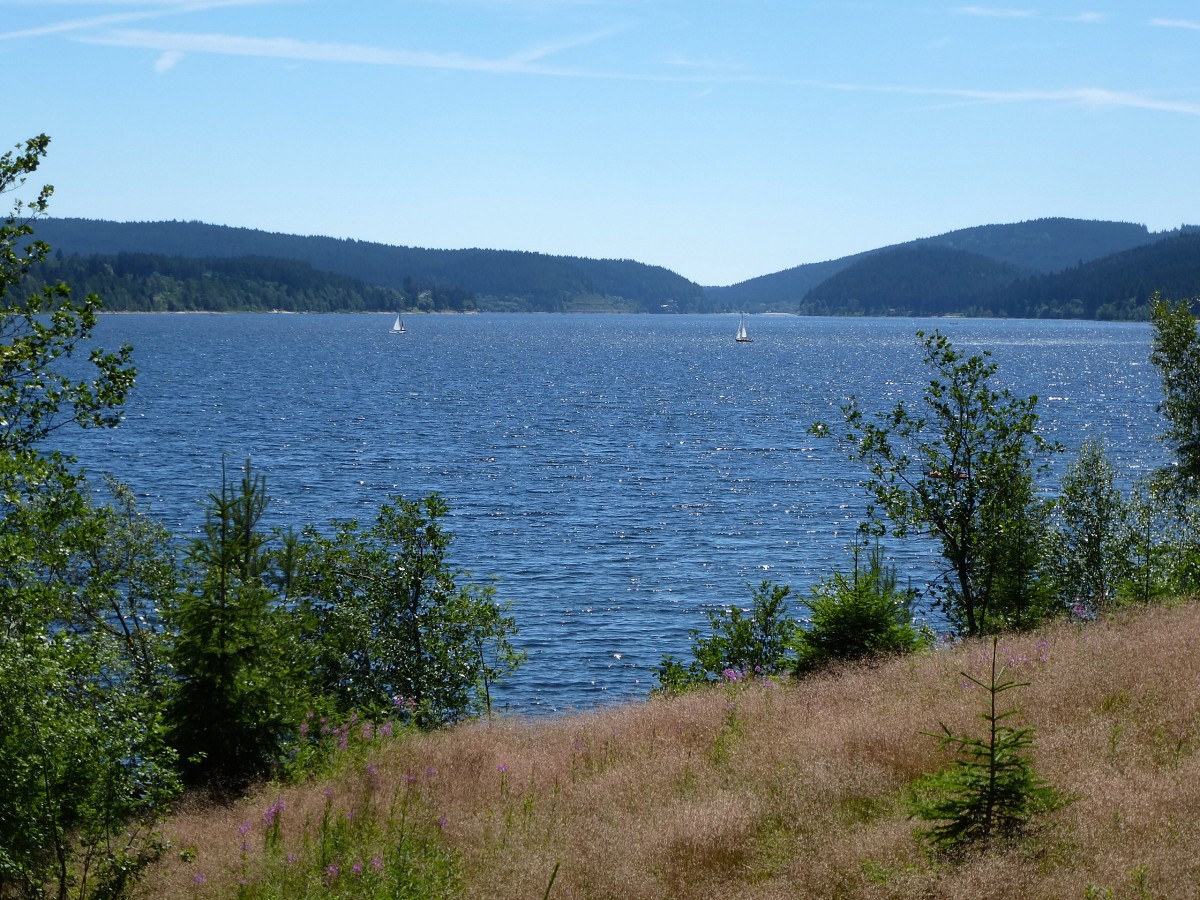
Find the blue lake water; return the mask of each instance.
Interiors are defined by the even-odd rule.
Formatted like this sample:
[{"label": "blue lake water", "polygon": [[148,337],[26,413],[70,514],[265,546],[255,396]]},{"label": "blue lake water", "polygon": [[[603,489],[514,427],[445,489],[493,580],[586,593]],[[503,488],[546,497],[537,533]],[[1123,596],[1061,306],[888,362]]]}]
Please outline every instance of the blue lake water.
[{"label": "blue lake water", "polygon": [[[482,581],[494,579],[499,597],[513,605],[529,662],[497,695],[500,704],[525,713],[549,712],[644,696],[655,683],[651,670],[665,652],[686,655],[688,630],[704,625],[703,609],[747,601],[748,586],[767,578],[790,585],[799,598],[834,567],[847,566],[847,548],[865,505],[857,469],[805,430],[816,419],[836,421],[838,403],[856,393],[868,408],[889,408],[900,398],[918,399],[926,380],[916,330],[940,328],[961,349],[993,351],[1001,383],[1021,394],[1038,393],[1044,433],[1074,451],[1085,436],[1101,437],[1129,481],[1160,462],[1157,373],[1148,362],[1150,327],[1138,324],[985,320],[837,319],[755,315],[747,320],[754,343],[735,344],[736,316],[517,315],[409,316],[405,335],[390,335],[391,315],[114,315],[102,317],[97,336],[106,347],[132,342],[139,376],[122,425],[113,431],[64,433],[56,440],[94,472],[111,472],[134,487],[144,508],[184,535],[202,522],[201,500],[219,486],[222,455],[234,469],[248,456],[269,481],[269,524],[322,525],[335,518],[369,519],[387,495],[444,494],[452,508],[453,562]],[[931,571],[924,548],[899,550],[900,569],[919,580]]]}]

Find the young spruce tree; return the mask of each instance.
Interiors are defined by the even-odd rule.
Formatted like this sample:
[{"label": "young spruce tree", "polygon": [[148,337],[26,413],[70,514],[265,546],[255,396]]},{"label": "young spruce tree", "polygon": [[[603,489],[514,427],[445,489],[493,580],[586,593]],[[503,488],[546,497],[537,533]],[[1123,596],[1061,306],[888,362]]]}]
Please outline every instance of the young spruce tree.
[{"label": "young spruce tree", "polygon": [[223,470],[220,492],[210,494],[203,533],[188,550],[188,583],[168,615],[175,637],[172,654],[175,682],[169,705],[172,736],[188,781],[220,789],[235,789],[264,774],[278,757],[288,724],[296,718],[284,642],[286,619],[268,582],[270,558],[259,523],[268,501],[264,477],[254,475],[247,460],[240,481],[232,484]]},{"label": "young spruce tree", "polygon": [[1015,709],[999,710],[999,695],[1027,684],[1008,678],[1003,668],[997,668],[997,640],[993,637],[990,677],[985,681],[963,672],[962,676],[988,693],[988,706],[979,717],[987,724],[984,737],[953,733],[943,722],[941,734],[934,734],[943,748],[954,750],[958,755],[950,769],[921,779],[910,806],[911,816],[934,824],[918,833],[933,849],[955,855],[969,849],[985,850],[999,842],[1013,840],[1028,831],[1038,815],[1054,810],[1068,802],[1064,796],[1037,775],[1026,753],[1034,744],[1033,726],[1012,727],[1007,721],[1018,713]]}]

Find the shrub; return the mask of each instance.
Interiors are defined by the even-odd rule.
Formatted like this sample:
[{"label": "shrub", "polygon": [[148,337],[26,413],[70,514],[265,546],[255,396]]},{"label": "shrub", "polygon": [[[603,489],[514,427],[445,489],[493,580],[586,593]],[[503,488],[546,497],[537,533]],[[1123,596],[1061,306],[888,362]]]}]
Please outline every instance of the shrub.
[{"label": "shrub", "polygon": [[789,617],[787,601],[791,588],[765,580],[756,588],[751,588],[752,600],[749,610],[734,606],[707,612],[711,634],[702,637],[698,629],[690,633],[693,661],[686,665],[672,655],[666,655],[656,670],[660,686],[655,692],[676,693],[698,684],[724,680],[736,680],[746,677],[763,677],[788,671],[795,663],[790,657],[790,639],[796,628],[796,621]]},{"label": "shrub", "polygon": [[839,572],[821,582],[813,591],[808,604],[810,613],[808,627],[799,629],[794,636],[797,674],[804,674],[836,660],[854,660],[878,654],[909,652],[930,645],[933,636],[928,629],[914,626],[910,612],[915,591],[899,588],[895,568],[885,564],[882,550],[878,545],[868,552],[865,564],[860,558],[860,548],[855,547],[853,572],[849,576]]}]

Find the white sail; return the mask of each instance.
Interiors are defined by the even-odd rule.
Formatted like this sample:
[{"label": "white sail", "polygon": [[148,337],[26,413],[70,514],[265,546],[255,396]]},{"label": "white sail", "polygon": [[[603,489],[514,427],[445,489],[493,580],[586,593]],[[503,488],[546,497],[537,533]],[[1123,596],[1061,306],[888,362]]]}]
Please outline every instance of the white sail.
[{"label": "white sail", "polygon": [[749,337],[745,324],[744,315],[740,321],[735,340],[738,342],[752,342],[752,338]]},{"label": "white sail", "polygon": [[391,333],[395,334],[398,333],[405,333],[406,330],[401,318],[398,314],[391,329]]}]

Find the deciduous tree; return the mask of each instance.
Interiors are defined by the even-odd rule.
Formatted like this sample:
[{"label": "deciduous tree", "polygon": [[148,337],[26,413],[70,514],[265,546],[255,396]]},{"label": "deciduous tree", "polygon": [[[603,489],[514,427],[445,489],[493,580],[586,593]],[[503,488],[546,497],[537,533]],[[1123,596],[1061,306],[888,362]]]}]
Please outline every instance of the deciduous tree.
[{"label": "deciduous tree", "polygon": [[1194,499],[1200,491],[1200,338],[1190,299],[1174,301],[1156,294],[1151,307],[1152,341],[1151,360],[1162,377],[1163,395],[1159,408],[1166,422],[1166,430],[1159,436],[1173,456],[1173,464],[1159,474],[1180,500]]},{"label": "deciduous tree", "polygon": [[309,642],[316,660],[318,692],[335,698],[342,710],[356,709],[373,714],[398,703],[423,727],[445,724],[490,707],[490,686],[512,672],[524,658],[510,643],[516,632],[515,621],[496,600],[492,587],[471,583],[469,574],[451,566],[448,553],[453,536],[441,524],[450,509],[435,493],[417,502],[394,496],[381,507],[375,522],[364,528],[356,521],[338,522],[332,537],[308,531],[310,545],[301,562],[304,602],[310,624]]},{"label": "deciduous tree", "polygon": [[[115,426],[136,374],[131,362],[132,348],[127,345],[112,353],[89,345],[101,304],[94,294],[75,302],[66,284],[48,285],[39,291],[25,294],[20,289],[27,273],[48,257],[50,246],[34,239],[34,220],[45,212],[53,187],[45,186],[29,202],[18,200],[0,228],[0,449],[9,450],[29,446],[68,422],[86,426]],[[42,134],[0,157],[0,194],[17,191],[37,169],[46,152],[50,139]],[[92,375],[81,379],[64,365],[71,358],[86,351]]]},{"label": "deciduous tree", "polygon": [[839,434],[825,422],[812,425],[815,435],[838,437],[852,459],[865,465],[870,477],[863,483],[870,497],[868,516],[881,530],[889,525],[895,536],[924,535],[938,542],[944,566],[942,581],[933,586],[936,598],[953,625],[970,636],[1036,623],[1046,612],[1047,594],[1038,577],[1043,515],[1033,493],[1033,476],[1044,467],[1043,456],[1056,448],[1037,434],[1036,396],[1021,398],[991,385],[997,368],[987,353],[967,357],[939,333],[918,333],[924,348],[924,364],[933,372],[923,394],[923,409],[915,410],[902,400],[890,411],[867,416],[854,395],[841,407],[845,429]]},{"label": "deciduous tree", "polygon": [[[113,553],[106,512],[91,506],[91,490],[68,458],[41,451],[38,442],[61,425],[115,426],[134,375],[127,346],[114,355],[91,349],[89,376],[69,359],[87,348],[100,302],[94,296],[75,304],[66,285],[55,285],[27,296],[20,295],[25,274],[44,260],[50,248],[32,239],[32,221],[44,212],[52,189],[45,187],[27,204],[18,199],[0,229],[0,773],[0,896],[118,896],[158,852],[153,825],[177,787],[171,755],[162,739],[160,711],[138,674],[155,668],[148,642],[135,649],[125,605],[111,603],[116,589],[133,572]],[[45,154],[49,139],[42,134],[0,158],[0,194],[19,190]],[[143,559],[157,552],[149,546],[139,551]]]}]

